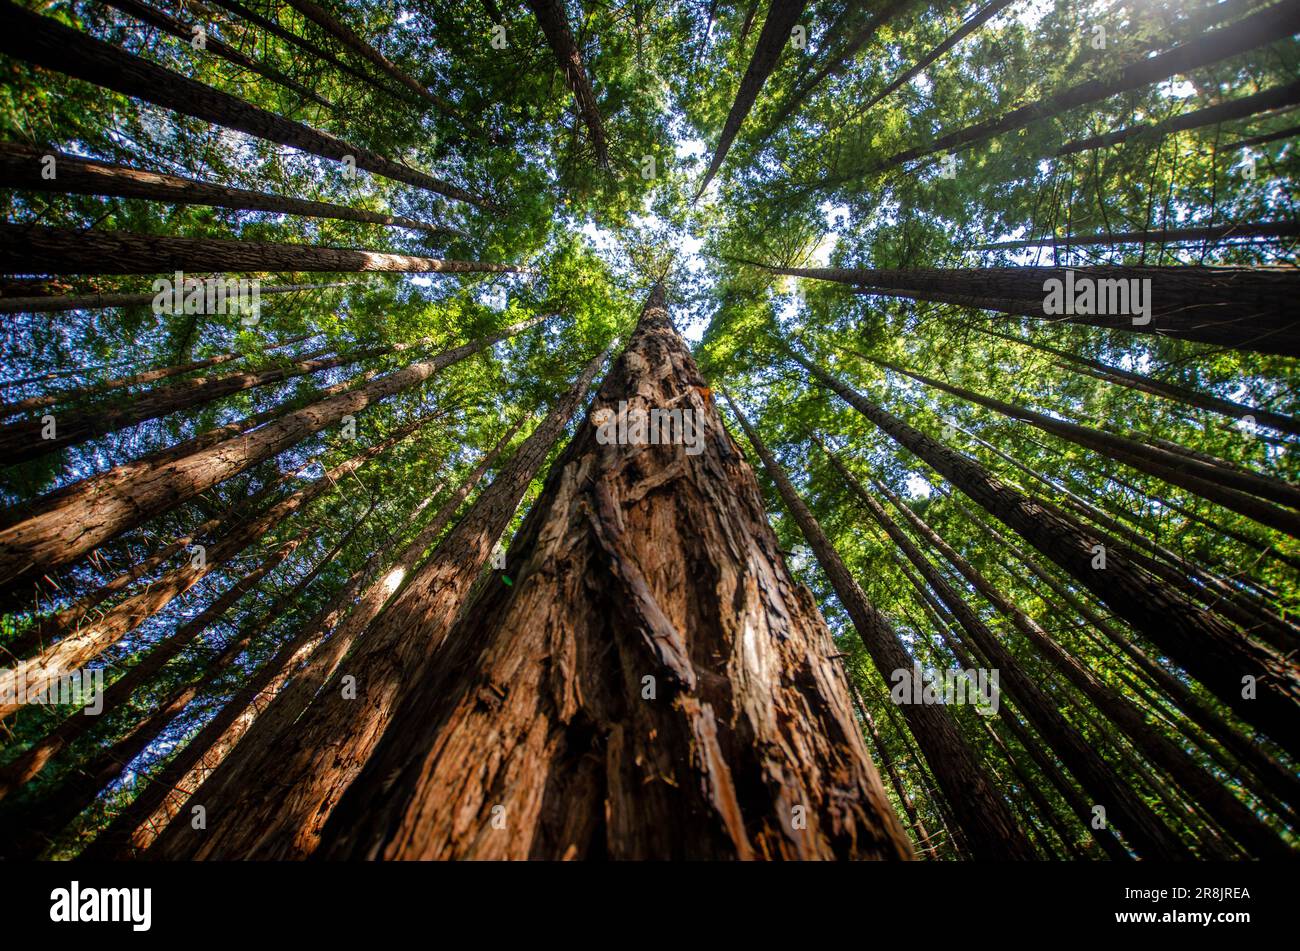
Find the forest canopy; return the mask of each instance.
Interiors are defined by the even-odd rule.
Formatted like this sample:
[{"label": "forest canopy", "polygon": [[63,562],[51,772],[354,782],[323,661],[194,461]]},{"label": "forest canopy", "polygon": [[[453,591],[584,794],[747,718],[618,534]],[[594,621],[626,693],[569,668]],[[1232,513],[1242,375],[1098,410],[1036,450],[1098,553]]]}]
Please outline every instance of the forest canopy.
[{"label": "forest canopy", "polygon": [[0,16],[0,451],[0,857],[19,858],[1267,858],[1293,855],[1300,826],[1300,388],[1297,0],[739,0],[3,0]]}]

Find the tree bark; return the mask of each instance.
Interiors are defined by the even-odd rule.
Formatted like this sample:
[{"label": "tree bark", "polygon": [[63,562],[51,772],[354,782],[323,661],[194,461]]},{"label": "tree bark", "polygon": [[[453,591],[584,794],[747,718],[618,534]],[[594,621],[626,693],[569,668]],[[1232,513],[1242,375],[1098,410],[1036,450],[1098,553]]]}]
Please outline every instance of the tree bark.
[{"label": "tree bark", "polygon": [[806,0],[772,0],[750,62],[742,79],[708,168],[695,197],[702,195],[722,165],[730,148],[770,74],[774,69],[806,4]]},{"label": "tree bark", "polygon": [[[50,149],[41,149],[13,142],[2,142],[0,146],[0,186],[18,189],[141,199],[179,205],[192,204],[367,223],[444,234],[462,233],[456,229],[347,206],[225,186],[196,179],[87,159]],[[55,158],[55,179],[42,177],[42,161],[47,155]]]},{"label": "tree bark", "polygon": [[[385,732],[402,689],[429,683],[428,659],[436,654],[469,591],[528,486],[585,395],[592,380],[607,356],[607,351],[589,362],[575,383],[503,467],[495,479],[429,557],[399,598],[393,600],[365,631],[345,664],[339,667],[294,727],[281,735],[267,754],[275,769],[229,791],[225,799],[208,801],[202,789],[194,797],[208,806],[208,829],[197,835],[187,826],[175,824],[161,835],[148,855],[158,858],[303,858],[315,851],[320,829]],[[345,696],[344,677],[356,686],[355,700]]]},{"label": "tree bark", "polygon": [[[772,273],[816,279],[858,286],[863,293],[959,304],[1025,316],[1140,333],[1158,334],[1238,349],[1294,356],[1300,355],[1300,323],[1291,304],[1300,293],[1300,270],[1288,267],[1121,267],[1099,266],[1074,268],[1031,267],[927,269],[767,268]],[[1066,281],[1068,271],[1091,280],[1151,280],[1149,322],[1135,325],[1132,314],[1045,314],[1046,281]]]},{"label": "tree bark", "polygon": [[975,245],[974,250],[1009,250],[1051,246],[1055,250],[1079,246],[1135,244],[1154,244],[1158,245],[1202,241],[1218,241],[1232,239],[1271,238],[1287,238],[1300,236],[1300,222],[1243,222],[1201,227],[1102,233],[1103,234],[1054,236],[1036,240],[1030,239]]},{"label": "tree bark", "polygon": [[[941,704],[906,703],[901,711],[949,804],[975,859],[1032,859],[1036,855],[976,751],[966,743],[955,720]],[[735,404],[727,401],[826,575],[887,687],[897,671],[911,671],[915,662],[888,621],[868,599],[784,471]]]},{"label": "tree bark", "polygon": [[569,26],[567,13],[562,0],[527,0],[538,22],[574,96],[578,111],[589,132],[598,161],[602,168],[610,167],[607,136],[591,82]]},{"label": "tree bark", "polygon": [[442,353],[280,417],[263,426],[161,465],[151,461],[129,464],[56,493],[34,511],[20,513],[19,520],[0,527],[0,587],[13,588],[83,556],[103,542],[276,455],[310,435],[381,400],[429,380],[443,369],[541,321],[539,316]]},{"label": "tree bark", "polygon": [[501,211],[498,206],[461,188],[325,133],[276,115],[216,89],[166,69],[6,0],[0,7],[0,52],[30,63],[215,124],[336,161],[351,155],[357,168],[492,211]]},{"label": "tree bark", "polygon": [[8,273],[89,274],[164,274],[178,270],[188,272],[265,272],[272,271],[444,273],[534,273],[531,269],[515,265],[441,259],[367,250],[214,238],[190,238],[119,231],[91,231],[16,224],[0,224],[0,271]]},{"label": "tree bark", "polygon": [[[1105,568],[1092,567],[1100,541],[1087,528],[1039,504],[989,473],[978,463],[954,451],[870,402],[861,394],[843,385],[801,355],[791,355],[819,380],[904,447],[912,451],[971,498],[1057,564],[1188,671],[1246,721],[1259,728],[1295,756],[1300,753],[1300,674],[1292,663],[1281,658],[1133,564],[1131,554],[1120,545],[1105,548]],[[1254,685],[1254,698],[1245,696],[1247,684]]]}]

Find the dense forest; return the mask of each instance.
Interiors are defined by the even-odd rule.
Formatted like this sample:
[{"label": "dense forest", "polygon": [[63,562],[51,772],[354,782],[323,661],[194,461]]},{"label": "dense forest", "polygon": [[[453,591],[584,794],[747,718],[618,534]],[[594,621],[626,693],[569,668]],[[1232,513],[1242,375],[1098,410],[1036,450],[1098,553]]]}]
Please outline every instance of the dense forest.
[{"label": "dense forest", "polygon": [[17,859],[1261,859],[1293,856],[1300,828],[1300,313],[1299,0],[526,0],[0,0],[0,506],[0,858]]}]

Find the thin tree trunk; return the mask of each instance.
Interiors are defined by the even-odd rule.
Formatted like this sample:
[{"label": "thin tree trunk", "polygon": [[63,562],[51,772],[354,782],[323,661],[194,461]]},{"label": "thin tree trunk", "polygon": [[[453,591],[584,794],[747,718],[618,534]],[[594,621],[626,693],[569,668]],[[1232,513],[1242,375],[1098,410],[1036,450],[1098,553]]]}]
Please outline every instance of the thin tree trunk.
[{"label": "thin tree trunk", "polygon": [[[215,37],[206,34],[202,49],[265,78],[291,91],[305,99],[332,111],[334,105],[311,89],[279,71],[246,55]],[[182,40],[187,47],[193,48],[192,43],[196,35],[194,31],[199,24],[184,23],[180,20],[137,0],[98,0],[105,5],[110,6]]]},{"label": "thin tree trunk", "polygon": [[[828,630],[808,592],[790,578],[764,514],[756,480],[727,434],[689,351],[668,318],[662,284],[653,289],[627,348],[605,379],[589,418],[551,469],[546,486],[511,546],[510,585],[491,585],[468,610],[426,671],[432,676],[423,690],[408,692],[393,724],[325,829],[321,852],[328,857],[436,858],[907,858],[911,849],[866,752]],[[696,438],[610,439],[613,414],[656,408],[689,409]],[[487,765],[477,753],[486,742],[496,749]]]},{"label": "thin tree trunk", "polygon": [[[976,859],[1032,859],[1034,852],[976,752],[966,743],[954,718],[941,704],[904,703],[902,712],[915,739],[924,752],[933,775],[945,794]],[[780,466],[737,407],[728,400],[732,410],[829,580],[887,686],[898,671],[911,672],[914,661],[888,620],[871,603]]]},{"label": "thin tree trunk", "polygon": [[[590,80],[569,26],[567,14],[563,0],[528,0],[529,7],[533,12],[574,96],[578,111],[589,132],[597,159],[602,168],[610,168],[607,135]],[[297,3],[303,0],[290,0]]]},{"label": "thin tree trunk", "polygon": [[913,66],[897,77],[884,89],[869,100],[858,111],[864,113],[923,72],[931,65],[1012,3],[1015,0],[994,0],[963,22],[961,27],[944,40]]},{"label": "thin tree trunk", "polygon": [[442,259],[366,250],[215,238],[190,238],[117,231],[91,231],[16,224],[0,224],[0,271],[14,273],[87,274],[149,274],[174,272],[264,272],[268,271],[446,273],[535,273],[531,269],[516,265]]},{"label": "thin tree trunk", "polygon": [[1167,584],[1163,584],[1134,564],[1130,552],[1122,546],[1104,547],[1105,568],[1093,568],[1100,542],[1089,529],[1040,504],[993,476],[977,462],[957,453],[867,400],[863,395],[839,383],[800,354],[791,355],[814,376],[900,444],[921,458],[958,488],[1061,567],[1193,675],[1240,716],[1260,729],[1293,754],[1300,754],[1300,677],[1294,665],[1259,645]]},{"label": "thin tree trunk", "polygon": [[1010,250],[1037,247],[1050,247],[1054,250],[1066,250],[1074,246],[1137,244],[1171,244],[1200,241],[1217,241],[1233,239],[1272,238],[1287,238],[1300,236],[1300,222],[1243,222],[1201,227],[1102,233],[1086,235],[1069,235],[981,244],[973,246],[975,250]]},{"label": "thin tree trunk", "polygon": [[[436,233],[464,234],[457,229],[352,207],[225,186],[196,179],[114,164],[11,142],[2,142],[0,146],[0,187],[51,192],[133,198],[179,205],[192,204],[367,223]],[[55,158],[55,177],[49,180],[42,175],[42,162],[47,156]]]},{"label": "thin tree trunk", "polygon": [[0,52],[30,63],[215,124],[336,161],[351,157],[357,168],[493,211],[502,210],[497,206],[458,187],[326,133],[276,115],[216,89],[166,69],[6,0],[0,7]]},{"label": "thin tree trunk", "polygon": [[832,453],[826,453],[838,473],[953,616],[972,643],[999,674],[1015,703],[1097,804],[1105,805],[1108,821],[1118,826],[1126,839],[1140,855],[1168,859],[1187,859],[1192,854],[1178,837],[1097,753],[1087,739],[1062,716],[1053,700],[976,613],[865,488]]},{"label": "thin tree trunk", "polygon": [[1201,461],[1113,434],[1056,418],[982,395],[928,376],[902,368],[892,363],[857,354],[878,367],[888,369],[941,391],[984,407],[1009,418],[1023,421],[1081,447],[1103,455],[1251,518],[1267,527],[1300,537],[1300,513],[1286,510],[1262,500],[1266,499],[1300,509],[1300,489],[1273,478],[1241,472]]},{"label": "thin tree trunk", "polygon": [[1130,371],[1041,343],[981,327],[984,333],[1059,357],[1099,378],[1136,390],[1175,401],[1185,405],[1211,411],[1236,421],[1248,416],[1257,423],[1287,434],[1300,436],[1300,420],[1293,416],[1275,412],[1228,400],[1187,387]]},{"label": "thin tree trunk", "polygon": [[768,77],[774,69],[806,4],[806,0],[771,0],[767,14],[752,57],[739,86],[707,171],[694,199],[701,196],[721,167],[731,146],[758,97]]},{"label": "thin tree trunk", "polygon": [[926,144],[903,150],[849,175],[825,178],[815,183],[815,188],[824,189],[864,175],[892,169],[918,158],[942,152],[950,153],[962,150],[993,136],[1018,129],[1036,121],[1053,117],[1072,109],[1141,88],[1280,40],[1300,31],[1300,5],[1290,0],[1283,0],[1237,22],[1193,38],[1163,53],[1131,62],[1109,77],[1085,81],[1009,112],[934,138]]},{"label": "thin tree trunk", "polygon": [[[1138,267],[1093,266],[1076,268],[1039,267],[915,269],[767,268],[772,273],[831,281],[860,287],[864,293],[959,304],[1055,321],[1166,336],[1248,350],[1294,356],[1300,355],[1300,324],[1292,303],[1300,293],[1300,269],[1285,267],[1202,267],[1194,266]],[[1136,314],[1046,314],[1047,282],[1077,280],[1081,277],[1095,282],[1094,288],[1111,287],[1102,281],[1151,280],[1149,295],[1144,295],[1149,310],[1146,323],[1134,323]]]},{"label": "thin tree trunk", "polygon": [[[240,360],[252,355],[242,351],[229,351],[212,357],[177,365],[159,367],[79,387],[26,398],[10,403],[0,404],[0,418],[52,405],[83,403],[95,396],[118,389],[143,385],[176,376]],[[271,353],[307,339],[313,334],[303,334],[263,348],[262,353]]]},{"label": "thin tree trunk", "polygon": [[390,396],[425,382],[443,369],[543,320],[540,316],[463,345],[284,415],[265,425],[159,466],[155,461],[129,464],[56,493],[34,511],[21,513],[19,521],[0,527],[0,587],[13,588],[79,558],[104,542],[274,456],[311,435]]},{"label": "thin tree trunk", "polygon": [[[420,568],[400,597],[391,602],[363,635],[345,664],[339,667],[302,717],[266,753],[274,768],[230,791],[224,799],[208,801],[202,788],[194,797],[208,807],[208,828],[197,838],[187,826],[174,824],[162,834],[148,854],[158,858],[270,858],[305,857],[315,850],[321,828],[386,731],[401,691],[413,684],[428,686],[427,660],[438,651],[467,594],[535,475],[587,392],[588,386],[608,356],[608,350],[589,362],[579,377]],[[344,677],[356,688],[355,700],[345,696]]]},{"label": "thin tree trunk", "polygon": [[[913,528],[1015,627],[1063,676],[1132,740],[1138,749],[1173,777],[1179,788],[1194,796],[1222,826],[1257,856],[1289,857],[1291,850],[1215,777],[1210,775],[1185,752],[1148,723],[1138,710],[1121,694],[1102,682],[1076,658],[1064,650],[1056,640],[1019,608],[883,483],[873,478],[872,485],[893,504]],[[833,465],[857,486],[839,459],[832,457]]]},{"label": "thin tree trunk", "polygon": [[1291,107],[1300,102],[1300,80],[1212,106],[1189,112],[1154,123],[1127,127],[1108,133],[1070,142],[1060,147],[1055,154],[1060,157],[1094,149],[1104,148],[1133,139],[1151,140],[1173,133],[1245,118],[1259,113]]},{"label": "thin tree trunk", "polygon": [[335,487],[339,479],[355,471],[419,429],[428,419],[421,418],[403,426],[390,436],[327,471],[320,477],[255,517],[236,523],[232,532],[217,542],[198,565],[193,561],[169,572],[89,623],[83,623],[76,631],[34,657],[0,673],[0,717],[7,717],[19,707],[15,699],[22,684],[29,691],[51,685],[60,676],[93,660],[131,631],[155,615],[172,600],[188,591],[204,577],[233,558],[264,535],[270,529]]},{"label": "thin tree trunk", "polygon": [[[50,296],[0,297],[0,314],[65,312],[71,310],[98,309],[150,305],[157,297],[156,292],[142,293],[52,295]],[[332,282],[328,283],[260,286],[259,295],[283,294],[309,290],[345,287],[349,282]]]}]

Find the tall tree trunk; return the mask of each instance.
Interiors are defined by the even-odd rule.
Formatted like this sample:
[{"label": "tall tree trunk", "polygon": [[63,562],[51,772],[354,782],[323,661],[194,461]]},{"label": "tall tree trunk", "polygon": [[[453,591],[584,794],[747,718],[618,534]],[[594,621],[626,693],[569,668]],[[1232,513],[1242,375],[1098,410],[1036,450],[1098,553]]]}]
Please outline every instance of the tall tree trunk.
[{"label": "tall tree trunk", "polygon": [[825,188],[865,175],[892,169],[912,160],[937,153],[960,151],[993,136],[1021,128],[1035,121],[1053,117],[1072,109],[1144,87],[1282,39],[1300,31],[1300,5],[1291,0],[1281,1],[1232,24],[1194,38],[1160,54],[1131,62],[1111,76],[1085,81],[999,116],[978,122],[953,132],[935,137],[926,144],[901,151],[849,175],[824,178],[815,184],[818,189]]},{"label": "tall tree trunk", "polygon": [[[958,304],[1042,319],[1166,336],[1240,349],[1293,356],[1300,355],[1300,323],[1291,304],[1300,293],[1300,270],[1288,267],[1133,267],[1092,266],[1076,268],[1039,267],[911,269],[767,268],[772,273],[831,281],[860,287],[862,293]],[[1135,316],[1122,314],[1047,314],[1044,308],[1048,281],[1067,281],[1088,278],[1100,289],[1102,281],[1151,280],[1146,323],[1134,323]]]},{"label": "tall tree trunk", "polygon": [[[145,384],[240,360],[252,355],[242,351],[230,351],[207,358],[176,365],[158,367],[121,377],[117,377],[96,383],[35,396],[0,405],[0,419],[20,413],[52,405],[82,403],[106,392]],[[313,334],[303,334],[263,348],[262,353],[271,353],[307,339]]]},{"label": "tall tree trunk", "polygon": [[1260,113],[1293,106],[1300,102],[1300,80],[1249,95],[1232,99],[1216,105],[1192,111],[1154,123],[1127,127],[1108,133],[1066,143],[1057,150],[1056,155],[1060,157],[1094,149],[1104,148],[1136,138],[1146,140],[1156,139],[1172,133],[1245,118]]},{"label": "tall tree trunk", "polygon": [[589,132],[598,161],[602,168],[610,167],[607,136],[596,98],[579,49],[573,38],[563,0],[528,0],[529,7],[533,12],[574,96],[578,111]]},{"label": "tall tree trunk", "polygon": [[302,672],[257,722],[251,734],[226,766],[208,777],[202,791],[206,800],[222,803],[240,794],[241,787],[255,785],[271,770],[275,770],[280,754],[276,746],[284,732],[290,728],[307,709],[384,607],[400,595],[402,582],[412,577],[426,551],[441,535],[461,506],[507,446],[525,420],[521,419],[503,437],[438,509],[430,521],[391,562],[382,578],[372,579],[322,648],[315,654]]},{"label": "tall tree trunk", "polygon": [[367,250],[214,238],[189,238],[118,231],[91,231],[16,224],[0,224],[0,271],[11,273],[101,274],[151,274],[176,272],[265,272],[269,271],[447,273],[534,273],[531,269],[515,265],[441,259]]},{"label": "tall tree trunk", "polygon": [[38,578],[49,571],[80,558],[105,541],[183,503],[218,484],[274,456],[312,434],[379,401],[429,380],[441,370],[539,322],[540,316],[447,351],[275,419],[263,426],[161,465],[151,461],[119,467],[109,479],[87,479],[58,494],[34,513],[24,512],[18,521],[0,527],[0,587],[11,588]]},{"label": "tall tree trunk", "polygon": [[[906,703],[901,711],[950,805],[975,859],[1030,859],[1036,856],[976,751],[966,743],[954,718],[941,704]],[[915,662],[887,619],[870,602],[782,468],[738,408],[728,400],[732,410],[829,580],[886,685],[891,684],[898,671],[910,672]]]},{"label": "tall tree trunk", "polygon": [[999,674],[1011,697],[1029,721],[1094,800],[1092,804],[1106,807],[1107,821],[1117,826],[1139,855],[1169,859],[1191,858],[1191,853],[1178,837],[1098,754],[1083,735],[1062,716],[1056,704],[957,591],[935,567],[876,500],[833,454],[827,454],[836,470],[946,608],[954,616],[966,636]]},{"label": "tall tree trunk", "polygon": [[[214,37],[205,35],[202,49],[240,67],[263,77],[331,111],[335,109],[333,104],[308,87],[268,65],[255,59]],[[191,48],[196,35],[195,30],[201,24],[184,22],[137,0],[98,0],[103,4],[113,7],[139,20],[182,40],[185,45]]]},{"label": "tall tree trunk", "polygon": [[[150,305],[156,298],[156,292],[143,293],[101,294],[82,294],[0,297],[0,314],[62,312],[71,310],[98,309]],[[261,286],[259,292],[261,296],[310,290],[346,287],[347,281],[310,284],[274,285]]]},{"label": "tall tree trunk", "polygon": [[930,836],[915,804],[902,779],[897,763],[891,755],[864,700],[861,696],[850,672],[846,668],[845,677],[854,707],[866,730],[877,759],[888,776],[913,830],[916,845],[921,853],[934,847]]},{"label": "tall tree trunk", "polygon": [[[1176,745],[1147,722],[1140,712],[1120,693],[1106,685],[1015,604],[882,482],[872,479],[873,488],[887,498],[913,528],[1016,628],[1067,680],[1096,706],[1108,719],[1132,739],[1138,750],[1171,775],[1180,789],[1194,796],[1229,833],[1258,856],[1287,857],[1292,851],[1223,785]],[[837,457],[831,461],[856,490],[860,487]]]},{"label": "tall tree trunk", "polygon": [[1225,399],[1187,387],[1128,370],[1038,342],[1003,333],[981,326],[983,332],[1060,358],[1098,378],[1136,390],[1179,402],[1189,406],[1207,410],[1235,420],[1250,416],[1256,423],[1287,434],[1300,436],[1300,420],[1293,416],[1275,412]]},{"label": "tall tree trunk", "polygon": [[[460,233],[457,229],[347,206],[225,186],[196,179],[87,159],[50,149],[43,149],[12,142],[2,142],[0,146],[0,186],[18,189],[141,199],[179,205],[192,204],[367,223],[444,234]],[[42,162],[47,155],[55,158],[55,178],[48,179],[42,176]]]},{"label": "tall tree trunk", "polygon": [[1210,226],[1079,235],[1073,234],[1033,239],[1006,241],[975,245],[974,250],[1010,250],[1049,246],[1055,250],[1067,250],[1073,246],[1140,244],[1171,244],[1200,241],[1219,241],[1232,239],[1285,238],[1300,236],[1300,222],[1244,222]]},{"label": "tall tree trunk", "polygon": [[731,146],[758,97],[768,77],[774,69],[806,4],[806,0],[771,0],[763,27],[755,47],[753,55],[739,86],[708,168],[695,197],[701,196],[721,167]]},{"label": "tall tree trunk", "polygon": [[198,377],[161,387],[131,397],[129,402],[113,399],[85,407],[77,407],[56,413],[57,431],[52,438],[43,438],[41,418],[0,426],[0,456],[13,464],[81,443],[91,438],[137,425],[148,420],[170,415],[239,393],[362,361],[426,347],[433,341],[429,337],[412,342],[371,347],[343,354],[311,358],[310,353],[300,359],[264,370],[232,373],[221,376]]},{"label": "tall tree trunk", "polygon": [[17,59],[231,129],[339,162],[351,155],[355,167],[494,212],[500,207],[463,189],[325,133],[268,112],[221,91],[151,63],[40,14],[25,10],[8,0],[0,5],[0,51]]},{"label": "tall tree trunk", "polygon": [[1015,0],[994,0],[969,17],[960,27],[934,48],[913,66],[898,76],[860,108],[860,112],[864,113],[920,74],[936,61],[1012,3]]},{"label": "tall tree trunk", "polygon": [[[445,858],[906,858],[911,849],[865,750],[829,634],[808,592],[790,578],[764,514],[756,480],[728,436],[688,350],[668,318],[662,284],[652,290],[627,348],[603,383],[589,417],[551,469],[545,488],[510,547],[509,585],[490,585],[465,614],[429,665],[424,689],[407,693],[391,727],[321,837],[326,857]],[[682,425],[651,442],[617,436],[617,414],[680,407]],[[495,745],[489,763],[476,753],[486,741]]]},{"label": "tall tree trunk", "polygon": [[421,418],[405,425],[380,442],[327,471],[323,475],[255,517],[236,522],[232,531],[215,544],[199,563],[192,560],[166,574],[89,623],[82,623],[76,631],[34,657],[0,673],[0,717],[9,716],[20,704],[8,698],[18,696],[18,687],[25,684],[28,691],[53,683],[60,675],[74,670],[93,660],[217,568],[236,556],[273,527],[333,489],[341,478],[355,471],[419,429],[428,419]]},{"label": "tall tree trunk", "polygon": [[1267,503],[1265,498],[1300,510],[1300,489],[1274,478],[1242,472],[1212,464],[1104,431],[1090,428],[985,396],[885,361],[858,354],[871,363],[996,412],[1009,418],[1023,421],[1081,447],[1096,452],[1249,517],[1267,527],[1300,537],[1300,512],[1289,511]]},{"label": "tall tree trunk", "polygon": [[[275,768],[229,791],[225,799],[208,801],[203,789],[194,798],[207,806],[208,828],[199,835],[182,824],[173,824],[156,842],[149,856],[161,858],[272,858],[305,857],[315,850],[321,828],[388,728],[399,694],[412,684],[428,686],[431,672],[426,670],[429,658],[437,653],[472,586],[529,485],[580,403],[609,351],[590,361],[578,378],[419,569],[409,585],[374,621],[295,726],[281,735],[266,754]],[[355,698],[347,696],[344,678],[355,688]]]},{"label": "tall tree trunk", "polygon": [[1129,550],[1117,545],[1104,548],[1105,568],[1093,567],[1101,543],[1089,529],[1040,504],[993,476],[977,462],[957,453],[879,407],[836,380],[801,355],[792,353],[793,358],[823,383],[899,443],[922,459],[966,494],[1062,568],[1205,685],[1241,717],[1264,732],[1294,755],[1300,752],[1300,675],[1293,663],[1284,660],[1135,565]]}]

